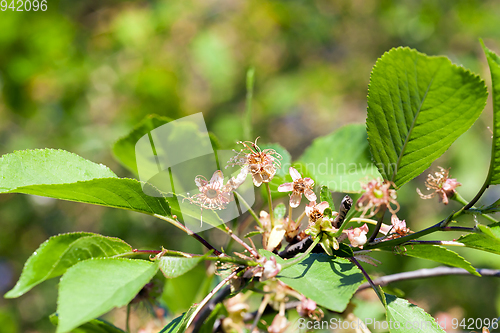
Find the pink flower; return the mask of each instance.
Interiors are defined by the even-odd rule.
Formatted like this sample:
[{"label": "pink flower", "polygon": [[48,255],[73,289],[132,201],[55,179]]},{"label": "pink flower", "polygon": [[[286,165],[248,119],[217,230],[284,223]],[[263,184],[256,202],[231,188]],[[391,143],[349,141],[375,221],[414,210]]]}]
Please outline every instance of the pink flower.
[{"label": "pink flower", "polygon": [[240,141],[239,143],[243,144],[244,148],[227,163],[232,166],[239,165],[247,169],[252,175],[254,185],[258,187],[264,182],[270,182],[276,173],[276,170],[281,167],[280,161],[282,157],[273,149],[267,149],[261,150],[256,143],[247,141],[245,142]]},{"label": "pink flower", "polygon": [[276,259],[274,256],[264,262],[262,274],[260,281],[264,281],[274,277],[280,273],[281,269],[281,265],[277,263]]},{"label": "pink flower", "polygon": [[347,230],[347,235],[350,242],[353,247],[358,247],[362,249],[364,244],[368,241],[366,235],[369,230],[369,229],[366,223],[361,227]]},{"label": "pink flower", "polygon": [[317,309],[317,304],[312,300],[303,296],[301,300],[301,302],[297,307],[297,311],[300,316],[304,317],[308,317],[314,320],[319,321],[324,315],[322,310],[318,308]]},{"label": "pink flower", "polygon": [[224,178],[221,170],[216,170],[209,182],[204,176],[198,176],[194,179],[197,186],[200,193],[199,193],[187,198],[193,203],[205,209],[216,209],[220,210],[225,208],[226,204],[233,200],[231,192],[234,188],[231,186],[224,186],[223,182]]},{"label": "pink flower", "polygon": [[418,188],[417,192],[422,199],[428,199],[433,198],[437,193],[439,196],[441,201],[446,205],[447,205],[449,201],[448,199],[456,193],[456,188],[462,185],[455,179],[449,178],[449,169],[447,170],[441,167],[437,167],[441,170],[436,172],[435,171],[434,175],[430,174],[428,176],[425,183],[427,190],[433,189],[435,191],[425,196]]},{"label": "pink flower", "polygon": [[323,217],[323,213],[325,209],[329,207],[329,206],[328,202],[324,201],[316,205],[316,201],[311,201],[305,208],[305,212],[307,216],[308,216],[311,223],[315,223],[315,222]]},{"label": "pink flower", "polygon": [[278,313],[273,320],[271,325],[268,328],[268,332],[271,333],[284,333],[289,325],[285,316],[279,313]]},{"label": "pink flower", "polygon": [[298,171],[294,168],[290,166],[289,172],[294,182],[290,183],[281,184],[278,188],[278,192],[288,192],[292,191],[290,202],[290,207],[294,208],[298,207],[301,201],[302,195],[303,193],[309,201],[315,201],[317,198],[315,194],[312,190],[312,186],[314,185],[314,181],[310,178],[303,178]]},{"label": "pink flower", "polygon": [[390,237],[387,239],[392,239],[400,237],[405,236],[411,232],[409,228],[407,228],[405,220],[400,220],[395,214],[391,216],[391,223],[392,225],[390,226],[383,224],[380,230],[381,233],[386,234],[391,233]]},{"label": "pink flower", "polygon": [[[392,214],[396,214],[400,207],[398,202],[396,200],[396,191],[389,188],[394,184],[391,182],[383,182],[379,180],[372,180],[366,184],[361,184],[364,191],[363,195],[357,200],[357,209],[363,211],[361,216],[366,216],[370,217],[378,213],[381,207],[386,206]],[[390,204],[395,205],[394,209]]]}]

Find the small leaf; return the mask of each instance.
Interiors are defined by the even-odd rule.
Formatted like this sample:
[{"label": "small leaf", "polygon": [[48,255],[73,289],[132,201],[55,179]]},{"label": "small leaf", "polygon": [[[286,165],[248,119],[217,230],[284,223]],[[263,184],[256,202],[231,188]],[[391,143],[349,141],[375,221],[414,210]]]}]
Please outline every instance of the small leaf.
[{"label": "small leaf", "polygon": [[277,205],[276,206],[273,211],[274,211],[274,218],[277,220],[283,219],[286,213],[287,209],[287,207],[282,203],[281,203]]},{"label": "small leaf", "polygon": [[387,322],[391,324],[389,328],[391,333],[445,333],[445,332],[432,317],[420,308],[404,299],[398,298],[392,295],[385,294],[386,310]]},{"label": "small leaf", "polygon": [[327,186],[322,186],[320,192],[320,202],[326,201],[327,203],[328,201],[329,206],[332,211],[335,211],[335,205],[330,191]]},{"label": "small leaf", "polygon": [[128,253],[132,251],[132,247],[120,239],[102,236],[97,234],[80,232],[78,233],[71,233],[54,236],[43,243],[30,257],[26,262],[19,280],[11,291],[4,295],[7,298],[14,298],[22,295],[37,285],[46,280],[62,275],[70,267],[80,261],[91,258],[102,257],[108,257]]},{"label": "small leaf", "polygon": [[365,125],[359,124],[352,124],[344,126],[330,134],[326,136],[315,139],[299,159],[301,166],[298,170],[314,179],[317,185],[327,186],[331,190],[337,192],[345,192],[349,193],[361,191],[361,181],[367,178],[375,178],[380,176],[376,168],[371,161]]},{"label": "small leaf", "polygon": [[366,122],[370,148],[374,160],[383,178],[394,182],[398,188],[420,174],[430,166],[432,162],[444,153],[456,139],[471,127],[481,113],[486,103],[487,91],[484,82],[477,76],[462,67],[453,65],[447,57],[431,57],[408,48],[397,48],[385,53],[376,63],[371,74],[368,101],[368,113]]},{"label": "small leaf", "polygon": [[113,152],[118,161],[124,166],[135,174],[138,174],[135,153],[135,147],[139,139],[152,130],[173,120],[169,118],[153,114],[147,116],[143,119],[125,136],[119,139],[113,146]]},{"label": "small leaf", "polygon": [[194,312],[196,309],[196,305],[194,305],[186,312],[176,318],[170,322],[167,326],[162,329],[159,333],[181,333],[185,331],[186,327],[187,324],[191,316]]},{"label": "small leaf", "polygon": [[434,245],[407,245],[404,250],[402,254],[412,257],[426,259],[434,261],[445,264],[450,266],[462,268],[466,270],[470,273],[477,276],[481,276],[471,264],[457,253],[446,248],[442,246]]},{"label": "small leaf", "polygon": [[258,235],[260,235],[264,232],[262,231],[252,231],[248,233],[244,236],[244,238],[248,238]]},{"label": "small leaf", "polygon": [[[76,328],[71,331],[73,333],[124,333],[126,332],[105,321],[98,319],[94,319]],[[50,315],[50,320],[54,325],[58,326],[58,318],[56,314]]]},{"label": "small leaf", "polygon": [[465,235],[460,237],[457,241],[464,244],[468,247],[497,254],[500,254],[500,223],[494,223],[489,226],[481,225],[482,224],[477,225],[478,232]]},{"label": "small leaf", "polygon": [[[292,266],[283,270],[276,278],[303,294],[314,301],[319,305],[323,306],[333,311],[340,312],[344,311],[353,295],[364,279],[363,275],[359,271],[351,262],[343,258],[333,258],[323,254],[311,254],[298,264]],[[278,263],[282,264],[286,261],[265,250],[259,250],[261,254],[268,258],[275,256]]]},{"label": "small leaf", "polygon": [[194,257],[190,258],[182,257],[176,257],[162,256],[159,260],[159,267],[162,272],[166,278],[174,278],[182,275],[195,267],[205,256]]},{"label": "small leaf", "polygon": [[82,261],[68,269],[60,280],[57,313],[59,317],[58,333],[68,332],[84,323],[102,315],[115,307],[126,306],[152,278],[158,270],[158,265],[149,261],[113,258],[105,258],[101,259],[91,259]]}]

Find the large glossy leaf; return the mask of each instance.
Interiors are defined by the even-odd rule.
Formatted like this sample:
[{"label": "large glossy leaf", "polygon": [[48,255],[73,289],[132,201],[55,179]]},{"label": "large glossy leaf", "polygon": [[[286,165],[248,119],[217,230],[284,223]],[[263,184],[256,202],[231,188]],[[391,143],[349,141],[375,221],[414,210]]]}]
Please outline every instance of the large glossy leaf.
[{"label": "large glossy leaf", "polygon": [[82,261],[68,269],[61,279],[59,290],[57,313],[59,318],[57,333],[68,332],[84,323],[102,315],[115,307],[125,306],[134,298],[144,285],[148,283],[156,273],[159,266],[155,263],[143,260],[139,260],[112,258],[101,258]]},{"label": "large glossy leaf", "polygon": [[479,116],[486,103],[487,92],[484,82],[477,76],[462,67],[454,65],[445,57],[431,57],[408,48],[396,48],[386,53],[376,62],[371,75],[368,99],[367,129],[371,153],[376,164],[384,179],[392,181],[399,187],[421,173],[430,166],[433,161],[443,154],[460,135],[467,131]]},{"label": "large glossy leaf", "polygon": [[128,169],[137,175],[137,168],[135,152],[135,146],[139,139],[152,130],[171,121],[172,119],[153,114],[146,117],[134,127],[134,129],[125,136],[119,139],[113,146],[113,152],[118,161]]},{"label": "large glossy leaf", "polygon": [[8,192],[16,188],[30,185],[71,183],[79,181],[84,181],[96,178],[107,178],[116,176],[110,169],[103,165],[94,163],[67,151],[51,149],[39,149],[31,150],[17,151],[13,153],[4,155],[0,158],[0,193]]},{"label": "large glossy leaf", "polygon": [[441,246],[435,245],[408,245],[404,247],[401,253],[408,256],[417,258],[426,259],[434,261],[445,264],[450,266],[462,268],[466,270],[473,275],[480,276],[480,275],[472,265],[466,260],[457,253],[446,248]]},{"label": "large glossy leaf", "polygon": [[311,146],[310,145],[299,159],[300,164],[306,169],[302,171],[315,180],[315,185],[326,186],[333,191],[342,192],[357,192],[361,190],[360,182],[364,181],[368,178],[374,178],[380,175],[375,167],[371,162],[365,125],[359,124],[352,124],[345,126],[326,136],[315,139]]},{"label": "large glossy leaf", "polygon": [[445,333],[445,332],[432,317],[420,308],[404,299],[399,298],[392,295],[385,294],[386,310],[387,322],[390,323],[389,331],[392,333]]},{"label": "large glossy leaf", "polygon": [[494,125],[493,130],[493,137],[492,154],[489,173],[487,181],[490,184],[500,184],[500,58],[497,54],[490,50],[483,44],[482,44],[489,66],[491,74],[492,86],[493,114],[493,121]]},{"label": "large glossy leaf", "polygon": [[[357,268],[349,260],[342,258],[333,258],[324,254],[311,254],[305,260],[298,264],[292,266],[281,271],[277,278],[294,289],[300,292],[320,305],[334,311],[340,312],[344,311],[357,288],[363,282],[364,278]],[[261,254],[267,257],[274,256],[270,251],[260,250]],[[281,264],[286,261],[276,256],[276,261]]]},{"label": "large glossy leaf", "polygon": [[104,257],[109,257],[132,252],[132,246],[117,238],[107,237],[91,233],[78,232],[58,235],[50,238],[42,244],[30,257],[26,262],[19,280],[14,287],[4,296],[7,298],[14,298],[22,295],[37,285],[44,281],[64,274],[68,268],[80,261],[91,258]]},{"label": "large glossy leaf", "polygon": [[481,225],[477,225],[478,232],[465,235],[460,237],[457,241],[463,243],[468,247],[490,252],[497,254],[500,254],[500,223],[496,223],[489,226]]}]

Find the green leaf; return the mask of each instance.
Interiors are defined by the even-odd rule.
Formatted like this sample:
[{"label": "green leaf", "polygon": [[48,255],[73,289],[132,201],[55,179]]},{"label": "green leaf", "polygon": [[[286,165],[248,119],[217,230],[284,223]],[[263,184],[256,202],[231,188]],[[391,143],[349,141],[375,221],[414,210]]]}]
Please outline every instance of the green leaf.
[{"label": "green leaf", "polygon": [[446,248],[442,246],[434,245],[414,245],[410,245],[404,246],[404,250],[401,254],[412,257],[426,259],[434,261],[445,264],[450,266],[462,268],[466,270],[470,273],[477,276],[481,276],[471,264],[457,253]]},{"label": "green leaf", "polygon": [[260,235],[264,232],[262,231],[252,231],[248,233],[244,236],[244,238],[248,238],[258,235]]},{"label": "green leaf", "polygon": [[[124,333],[126,332],[105,321],[98,319],[94,319],[76,328],[71,331],[73,333]],[[57,326],[59,321],[57,316],[58,315],[54,314],[50,316],[50,320],[53,324]]]},{"label": "green leaf", "polygon": [[43,243],[30,257],[26,262],[19,280],[11,291],[4,295],[7,298],[14,298],[22,295],[37,285],[46,280],[62,275],[70,267],[80,261],[91,258],[102,257],[109,257],[132,252],[132,246],[117,238],[107,237],[98,234],[78,232],[79,233],[70,233],[53,236]]},{"label": "green leaf", "polygon": [[59,324],[56,332],[61,333],[70,331],[84,323],[102,315],[115,307],[126,306],[152,278],[158,270],[158,265],[149,261],[113,258],[102,258],[82,261],[68,269],[60,280],[57,313],[59,317]]},{"label": "green leaf", "polygon": [[460,237],[457,241],[464,244],[468,247],[497,254],[500,254],[500,223],[495,223],[488,226],[478,224],[476,227],[478,232],[465,235]]},{"label": "green leaf", "polygon": [[392,181],[399,187],[423,172],[436,159],[443,154],[460,135],[467,131],[479,116],[486,103],[487,92],[484,82],[477,76],[462,67],[453,65],[447,57],[431,57],[408,48],[397,48],[385,53],[376,63],[371,74],[368,99],[367,129],[371,153],[376,164],[384,179]]},{"label": "green leaf", "polygon": [[328,187],[326,186],[322,186],[320,192],[320,202],[326,201],[327,203],[328,201],[329,206],[332,211],[335,211],[335,205],[333,201],[331,193]]},{"label": "green leaf", "polygon": [[389,328],[391,333],[445,333],[445,332],[432,317],[420,308],[404,299],[398,298],[392,295],[386,294],[385,293],[386,311],[387,322],[391,324]]},{"label": "green leaf", "polygon": [[[324,254],[311,254],[298,264],[292,266],[281,271],[277,278],[281,281],[303,294],[314,301],[318,304],[336,312],[343,312],[346,308],[350,300],[360,284],[363,282],[364,278],[357,268],[349,260],[342,258],[333,258]],[[283,265],[286,261],[268,251],[260,250],[261,254],[268,258],[275,256],[278,263]]]},{"label": "green leaf", "polygon": [[135,146],[140,138],[152,130],[173,120],[169,118],[160,116],[153,114],[147,116],[133,128],[133,130],[125,136],[119,139],[113,146],[113,153],[119,162],[135,174],[138,173],[136,161]]},{"label": "green leaf", "polygon": [[315,139],[310,147],[309,146],[299,159],[299,161],[305,170],[297,169],[314,179],[317,185],[327,186],[331,190],[337,192],[345,192],[349,193],[361,191],[361,186],[360,182],[367,178],[375,178],[380,176],[376,168],[371,162],[365,126],[361,124],[351,124],[343,127],[326,136]]},{"label": "green leaf", "polygon": [[194,312],[196,310],[196,306],[194,305],[186,312],[176,318],[170,322],[167,326],[162,329],[159,333],[180,333],[184,332],[187,324],[191,316]]},{"label": "green leaf", "polygon": [[[37,185],[33,185],[18,187],[8,191],[7,193],[20,193],[44,196],[64,200],[86,203],[110,207],[125,209],[152,215],[157,214],[167,216],[171,215],[169,204],[165,198],[149,196],[143,192],[140,182],[134,179],[120,178],[102,178],[85,181],[65,184]],[[151,185],[144,185],[152,188]]]},{"label": "green leaf", "polygon": [[487,59],[491,74],[492,86],[493,116],[493,139],[492,154],[489,173],[488,175],[487,184],[500,184],[500,57],[495,53],[487,48],[481,40],[481,43]]},{"label": "green leaf", "polygon": [[43,184],[54,184],[71,183],[79,181],[85,181],[96,178],[107,178],[116,176],[110,169],[103,165],[94,163],[68,151],[49,149],[31,150],[17,151],[13,153],[4,155],[0,159],[0,193],[9,192],[16,188],[25,186]]},{"label": "green leaf", "polygon": [[166,278],[175,278],[180,276],[194,268],[201,260],[203,260],[204,256],[187,258],[188,257],[176,257],[162,256],[158,262],[159,263],[159,267],[162,272]]}]

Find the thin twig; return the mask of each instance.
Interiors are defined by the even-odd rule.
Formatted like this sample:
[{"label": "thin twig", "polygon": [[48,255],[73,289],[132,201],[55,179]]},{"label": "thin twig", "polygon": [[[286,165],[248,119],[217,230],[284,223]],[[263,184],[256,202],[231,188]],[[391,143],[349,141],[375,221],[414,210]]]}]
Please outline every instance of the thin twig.
[{"label": "thin twig", "polygon": [[255,212],[251,207],[245,200],[238,192],[234,191],[234,193],[237,197],[238,199],[245,207],[254,219],[261,229],[262,228],[263,228],[262,224],[259,218]]},{"label": "thin twig", "polygon": [[384,303],[384,301],[381,295],[380,296],[380,292],[376,285],[371,279],[368,274],[361,265],[354,257],[350,257],[349,260],[353,263],[359,268],[366,279],[367,279],[369,286],[371,286],[374,290],[383,305]]},{"label": "thin twig", "polygon": [[[452,267],[441,266],[436,268],[426,269],[421,269],[413,271],[400,273],[389,275],[384,276],[376,279],[372,281],[374,285],[381,286],[385,286],[390,283],[395,282],[412,279],[426,278],[447,275],[473,275],[464,269]],[[476,269],[477,272],[483,276],[491,276],[500,277],[500,270],[488,269]],[[371,287],[370,283],[365,283],[359,286],[357,292]]]},{"label": "thin twig", "polygon": [[338,229],[341,226],[345,219],[348,213],[352,206],[353,202],[352,198],[351,198],[347,195],[346,195],[341,202],[338,215],[337,215],[332,224],[334,228]]},{"label": "thin twig", "polygon": [[377,213],[378,217],[378,221],[372,234],[369,238],[368,241],[368,243],[372,243],[374,241],[378,234],[380,230],[383,220],[387,207],[388,206],[384,205],[382,207],[381,205],[379,212]]},{"label": "thin twig", "polygon": [[274,229],[274,216],[272,200],[271,192],[269,183],[267,182],[266,181],[265,185],[268,198],[269,209],[269,213],[271,224],[271,225]]}]

